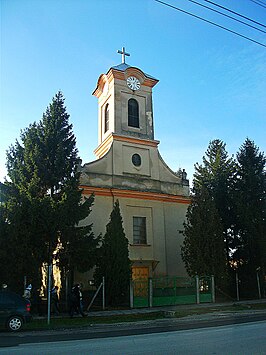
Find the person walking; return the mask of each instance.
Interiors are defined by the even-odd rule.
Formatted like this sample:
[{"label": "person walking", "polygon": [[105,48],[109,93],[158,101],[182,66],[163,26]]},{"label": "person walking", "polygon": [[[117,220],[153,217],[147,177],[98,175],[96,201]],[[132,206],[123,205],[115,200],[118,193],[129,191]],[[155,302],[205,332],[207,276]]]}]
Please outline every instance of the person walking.
[{"label": "person walking", "polygon": [[86,317],[86,315],[83,311],[82,298],[82,294],[81,289],[79,284],[74,285],[74,286],[71,291],[70,300],[70,306],[69,313],[72,318],[74,314],[75,313],[80,314],[83,316],[81,317]]},{"label": "person walking", "polygon": [[32,286],[33,285],[29,284],[24,291],[23,297],[28,300],[30,301],[31,297],[31,294]]}]

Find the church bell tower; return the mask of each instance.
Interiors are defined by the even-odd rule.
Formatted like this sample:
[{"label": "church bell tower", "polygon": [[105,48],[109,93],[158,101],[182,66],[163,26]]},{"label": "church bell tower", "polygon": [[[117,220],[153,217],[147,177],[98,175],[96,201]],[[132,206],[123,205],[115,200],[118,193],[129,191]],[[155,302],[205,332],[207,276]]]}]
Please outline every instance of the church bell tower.
[{"label": "church bell tower", "polygon": [[147,141],[153,141],[157,146],[158,142],[154,140],[154,129],[152,99],[152,89],[158,82],[158,80],[139,69],[126,64],[125,57],[129,55],[123,46],[122,51],[118,51],[122,56],[122,63],[116,66],[111,67],[107,73],[100,75],[96,88],[92,94],[98,98],[98,146],[95,151],[97,158],[101,158],[110,148],[114,140],[127,140],[130,142],[138,142],[143,145]]}]

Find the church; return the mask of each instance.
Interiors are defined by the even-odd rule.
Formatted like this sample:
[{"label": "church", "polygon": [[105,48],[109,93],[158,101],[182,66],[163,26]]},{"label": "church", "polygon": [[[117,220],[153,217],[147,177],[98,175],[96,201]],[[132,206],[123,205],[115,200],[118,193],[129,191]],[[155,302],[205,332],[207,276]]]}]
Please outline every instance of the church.
[{"label": "church", "polygon": [[129,242],[129,256],[132,264],[132,279],[165,276],[187,276],[180,254],[180,249],[183,239],[182,231],[187,208],[190,202],[189,191],[189,182],[184,170],[176,173],[169,168],[158,151],[159,141],[154,138],[154,115],[152,102],[152,91],[159,80],[136,67],[128,65],[125,59],[129,55],[123,46],[122,51],[118,51],[122,56],[122,63],[109,69],[106,74],[101,74],[93,94],[98,100],[98,147],[94,150],[97,160],[84,164],[81,168],[81,186],[84,196],[89,196],[94,193],[95,199],[91,214],[83,221],[84,225],[92,222],[95,235],[104,234],[115,200],[119,201],[125,234]]}]

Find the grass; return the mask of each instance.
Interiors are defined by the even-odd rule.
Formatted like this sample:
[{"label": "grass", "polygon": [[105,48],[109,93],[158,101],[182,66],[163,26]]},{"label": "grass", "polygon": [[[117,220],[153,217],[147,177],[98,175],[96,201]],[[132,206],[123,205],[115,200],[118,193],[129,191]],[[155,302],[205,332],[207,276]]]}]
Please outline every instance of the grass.
[{"label": "grass", "polygon": [[[47,323],[47,319],[35,319],[30,323],[26,324],[24,328],[26,330],[49,330],[77,328],[84,328],[98,324],[110,324],[126,322],[133,322],[162,319],[167,317],[167,313],[158,310],[150,313],[128,314],[104,316],[93,317],[91,316],[85,318],[77,317],[72,318],[68,317],[56,318],[51,318],[50,326]],[[217,312],[239,312],[249,310],[266,310],[266,303],[261,304],[257,304],[243,304],[227,305],[216,307],[214,303],[212,307],[198,307],[186,309],[182,307],[183,308],[178,309],[171,313],[171,318],[180,318],[188,316],[207,314]]]},{"label": "grass", "polygon": [[45,330],[77,328],[81,328],[90,326],[96,324],[111,324],[125,322],[132,322],[148,320],[153,320],[157,319],[164,318],[163,312],[153,312],[145,314],[116,315],[109,316],[103,317],[89,317],[91,316],[85,318],[77,317],[72,318],[68,317],[58,318],[51,318],[50,326],[47,323],[47,319],[33,319],[32,322],[25,325],[24,330]]}]

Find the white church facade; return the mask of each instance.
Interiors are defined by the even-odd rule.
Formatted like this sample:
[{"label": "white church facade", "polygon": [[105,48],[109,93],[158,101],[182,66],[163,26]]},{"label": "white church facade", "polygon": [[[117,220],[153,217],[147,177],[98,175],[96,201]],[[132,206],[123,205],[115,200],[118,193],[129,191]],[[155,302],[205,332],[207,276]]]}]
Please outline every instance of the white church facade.
[{"label": "white church facade", "polygon": [[129,242],[129,255],[132,265],[132,278],[141,278],[164,276],[185,276],[186,272],[180,254],[180,249],[183,239],[182,232],[187,208],[190,202],[189,191],[189,184],[184,171],[180,174],[173,172],[162,159],[158,149],[159,141],[154,139],[154,125],[152,99],[152,91],[158,80],[139,69],[125,63],[125,51],[123,47],[122,52],[122,63],[109,69],[107,73],[100,75],[96,88],[92,94],[98,98],[98,147],[94,150],[97,160],[93,161],[82,166],[80,183],[84,196],[94,193],[95,199],[91,214],[83,223],[93,223],[93,228],[95,235],[104,234],[115,200],[119,201],[124,230]]}]

